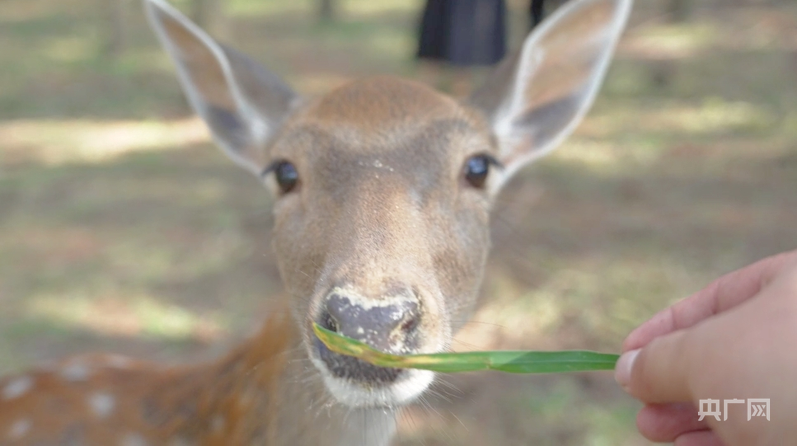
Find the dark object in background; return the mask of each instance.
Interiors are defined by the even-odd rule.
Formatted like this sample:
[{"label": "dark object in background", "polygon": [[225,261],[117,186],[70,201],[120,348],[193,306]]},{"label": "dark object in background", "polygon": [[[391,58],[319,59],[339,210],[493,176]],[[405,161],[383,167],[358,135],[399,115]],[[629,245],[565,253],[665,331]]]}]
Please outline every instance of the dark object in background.
[{"label": "dark object in background", "polygon": [[318,0],[317,6],[317,10],[318,18],[320,22],[331,22],[335,17],[335,13],[336,7],[334,0]]},{"label": "dark object in background", "polygon": [[491,65],[500,61],[506,53],[506,26],[505,22],[506,8],[504,0],[427,0],[421,23],[418,58],[435,60],[461,66]]},{"label": "dark object in background", "polygon": [[530,5],[530,15],[531,19],[530,24],[530,29],[535,28],[541,22],[544,17],[544,0],[531,0]]},{"label": "dark object in background", "polygon": [[[533,29],[537,26],[548,16],[569,0],[531,0],[529,9],[530,15],[530,29]],[[689,1],[687,0],[673,0],[676,1]]]}]

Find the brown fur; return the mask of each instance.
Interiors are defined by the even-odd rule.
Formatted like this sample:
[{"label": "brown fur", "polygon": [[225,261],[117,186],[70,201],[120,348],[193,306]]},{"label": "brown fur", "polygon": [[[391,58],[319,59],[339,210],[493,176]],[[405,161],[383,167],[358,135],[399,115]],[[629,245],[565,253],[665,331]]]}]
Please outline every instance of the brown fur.
[{"label": "brown fur", "polygon": [[[268,318],[262,331],[218,362],[189,366],[166,367],[155,364],[98,355],[72,358],[47,368],[0,380],[0,389],[23,376],[31,379],[31,388],[19,396],[0,403],[0,445],[116,445],[126,435],[134,435],[151,445],[186,444],[217,446],[259,444],[277,444],[268,438],[278,431],[276,414],[281,403],[278,386],[285,372],[291,343],[295,342],[294,325],[285,311],[277,311]],[[113,407],[105,417],[92,410],[89,397],[104,394],[114,399]],[[24,440],[10,440],[6,436],[16,422],[30,423],[30,433],[24,435]],[[74,374],[68,375],[71,366]]]}]

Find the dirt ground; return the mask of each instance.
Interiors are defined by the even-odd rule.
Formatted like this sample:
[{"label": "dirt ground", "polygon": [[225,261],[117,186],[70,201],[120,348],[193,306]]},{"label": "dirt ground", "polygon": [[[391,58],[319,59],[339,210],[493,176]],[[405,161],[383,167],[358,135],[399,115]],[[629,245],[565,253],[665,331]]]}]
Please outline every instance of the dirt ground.
[{"label": "dirt ground", "polygon": [[[255,328],[270,300],[282,295],[269,244],[269,199],[257,182],[231,164],[210,143],[202,125],[189,114],[171,68],[145,26],[137,2],[128,4],[129,46],[123,54],[108,56],[103,12],[91,1],[5,0],[0,9],[0,375],[73,353],[100,350],[176,362],[213,358]],[[640,0],[600,97],[584,124],[560,150],[520,174],[502,195],[493,222],[493,251],[483,289],[484,305],[457,338],[457,349],[517,348],[618,350],[623,337],[642,320],[729,270],[797,245],[797,5],[789,0],[704,0],[693,4],[687,22],[670,23],[663,0]],[[618,389],[609,373],[533,377],[475,374],[444,377],[427,398],[404,415],[396,445],[645,445],[633,428],[637,404]],[[420,0],[341,0],[338,20],[321,25],[314,19],[309,3],[268,0],[231,0],[228,4],[227,40],[270,66],[303,92],[315,94],[357,76],[386,72],[412,76],[423,75],[411,59]],[[513,1],[512,29],[515,45],[525,27],[524,2]]]}]

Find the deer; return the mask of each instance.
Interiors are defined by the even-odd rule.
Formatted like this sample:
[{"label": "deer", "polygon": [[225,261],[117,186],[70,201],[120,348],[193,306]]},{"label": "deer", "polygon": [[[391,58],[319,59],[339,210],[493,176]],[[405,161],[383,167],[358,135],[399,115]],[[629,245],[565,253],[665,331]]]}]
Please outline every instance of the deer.
[{"label": "deer", "polygon": [[392,441],[401,409],[421,396],[436,379],[430,371],[383,368],[331,351],[313,335],[313,323],[395,355],[450,351],[453,336],[475,310],[490,245],[490,211],[503,184],[524,166],[554,150],[575,128],[593,104],[629,15],[633,0],[572,0],[529,34],[518,53],[504,60],[468,98],[455,99],[414,81],[391,76],[374,76],[350,81],[317,98],[299,96],[280,78],[241,53],[216,41],[164,0],[142,0],[150,24],[172,62],[189,103],[207,125],[216,144],[237,165],[254,175],[273,194],[273,250],[287,297],[275,299],[260,331],[217,360],[181,365],[157,364],[115,355],[87,354],[0,379],[0,445],[118,445],[122,446],[259,445],[386,446]]}]

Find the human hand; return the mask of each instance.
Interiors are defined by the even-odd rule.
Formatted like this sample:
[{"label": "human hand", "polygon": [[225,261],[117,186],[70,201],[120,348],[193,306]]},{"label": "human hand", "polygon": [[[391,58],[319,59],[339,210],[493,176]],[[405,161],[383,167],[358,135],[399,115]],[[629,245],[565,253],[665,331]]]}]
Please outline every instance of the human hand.
[{"label": "human hand", "polygon": [[[755,445],[780,445],[797,440],[797,386],[794,381],[797,376],[797,259],[797,250],[766,259],[722,277],[701,291],[658,313],[631,333],[624,342],[622,356],[618,362],[615,377],[625,390],[646,404],[637,417],[638,430],[651,441],[674,442],[676,446]],[[700,399],[724,399],[770,398],[770,418],[753,418],[748,422],[746,405],[729,405],[727,420],[719,421],[709,415],[699,422],[697,407]]]}]

